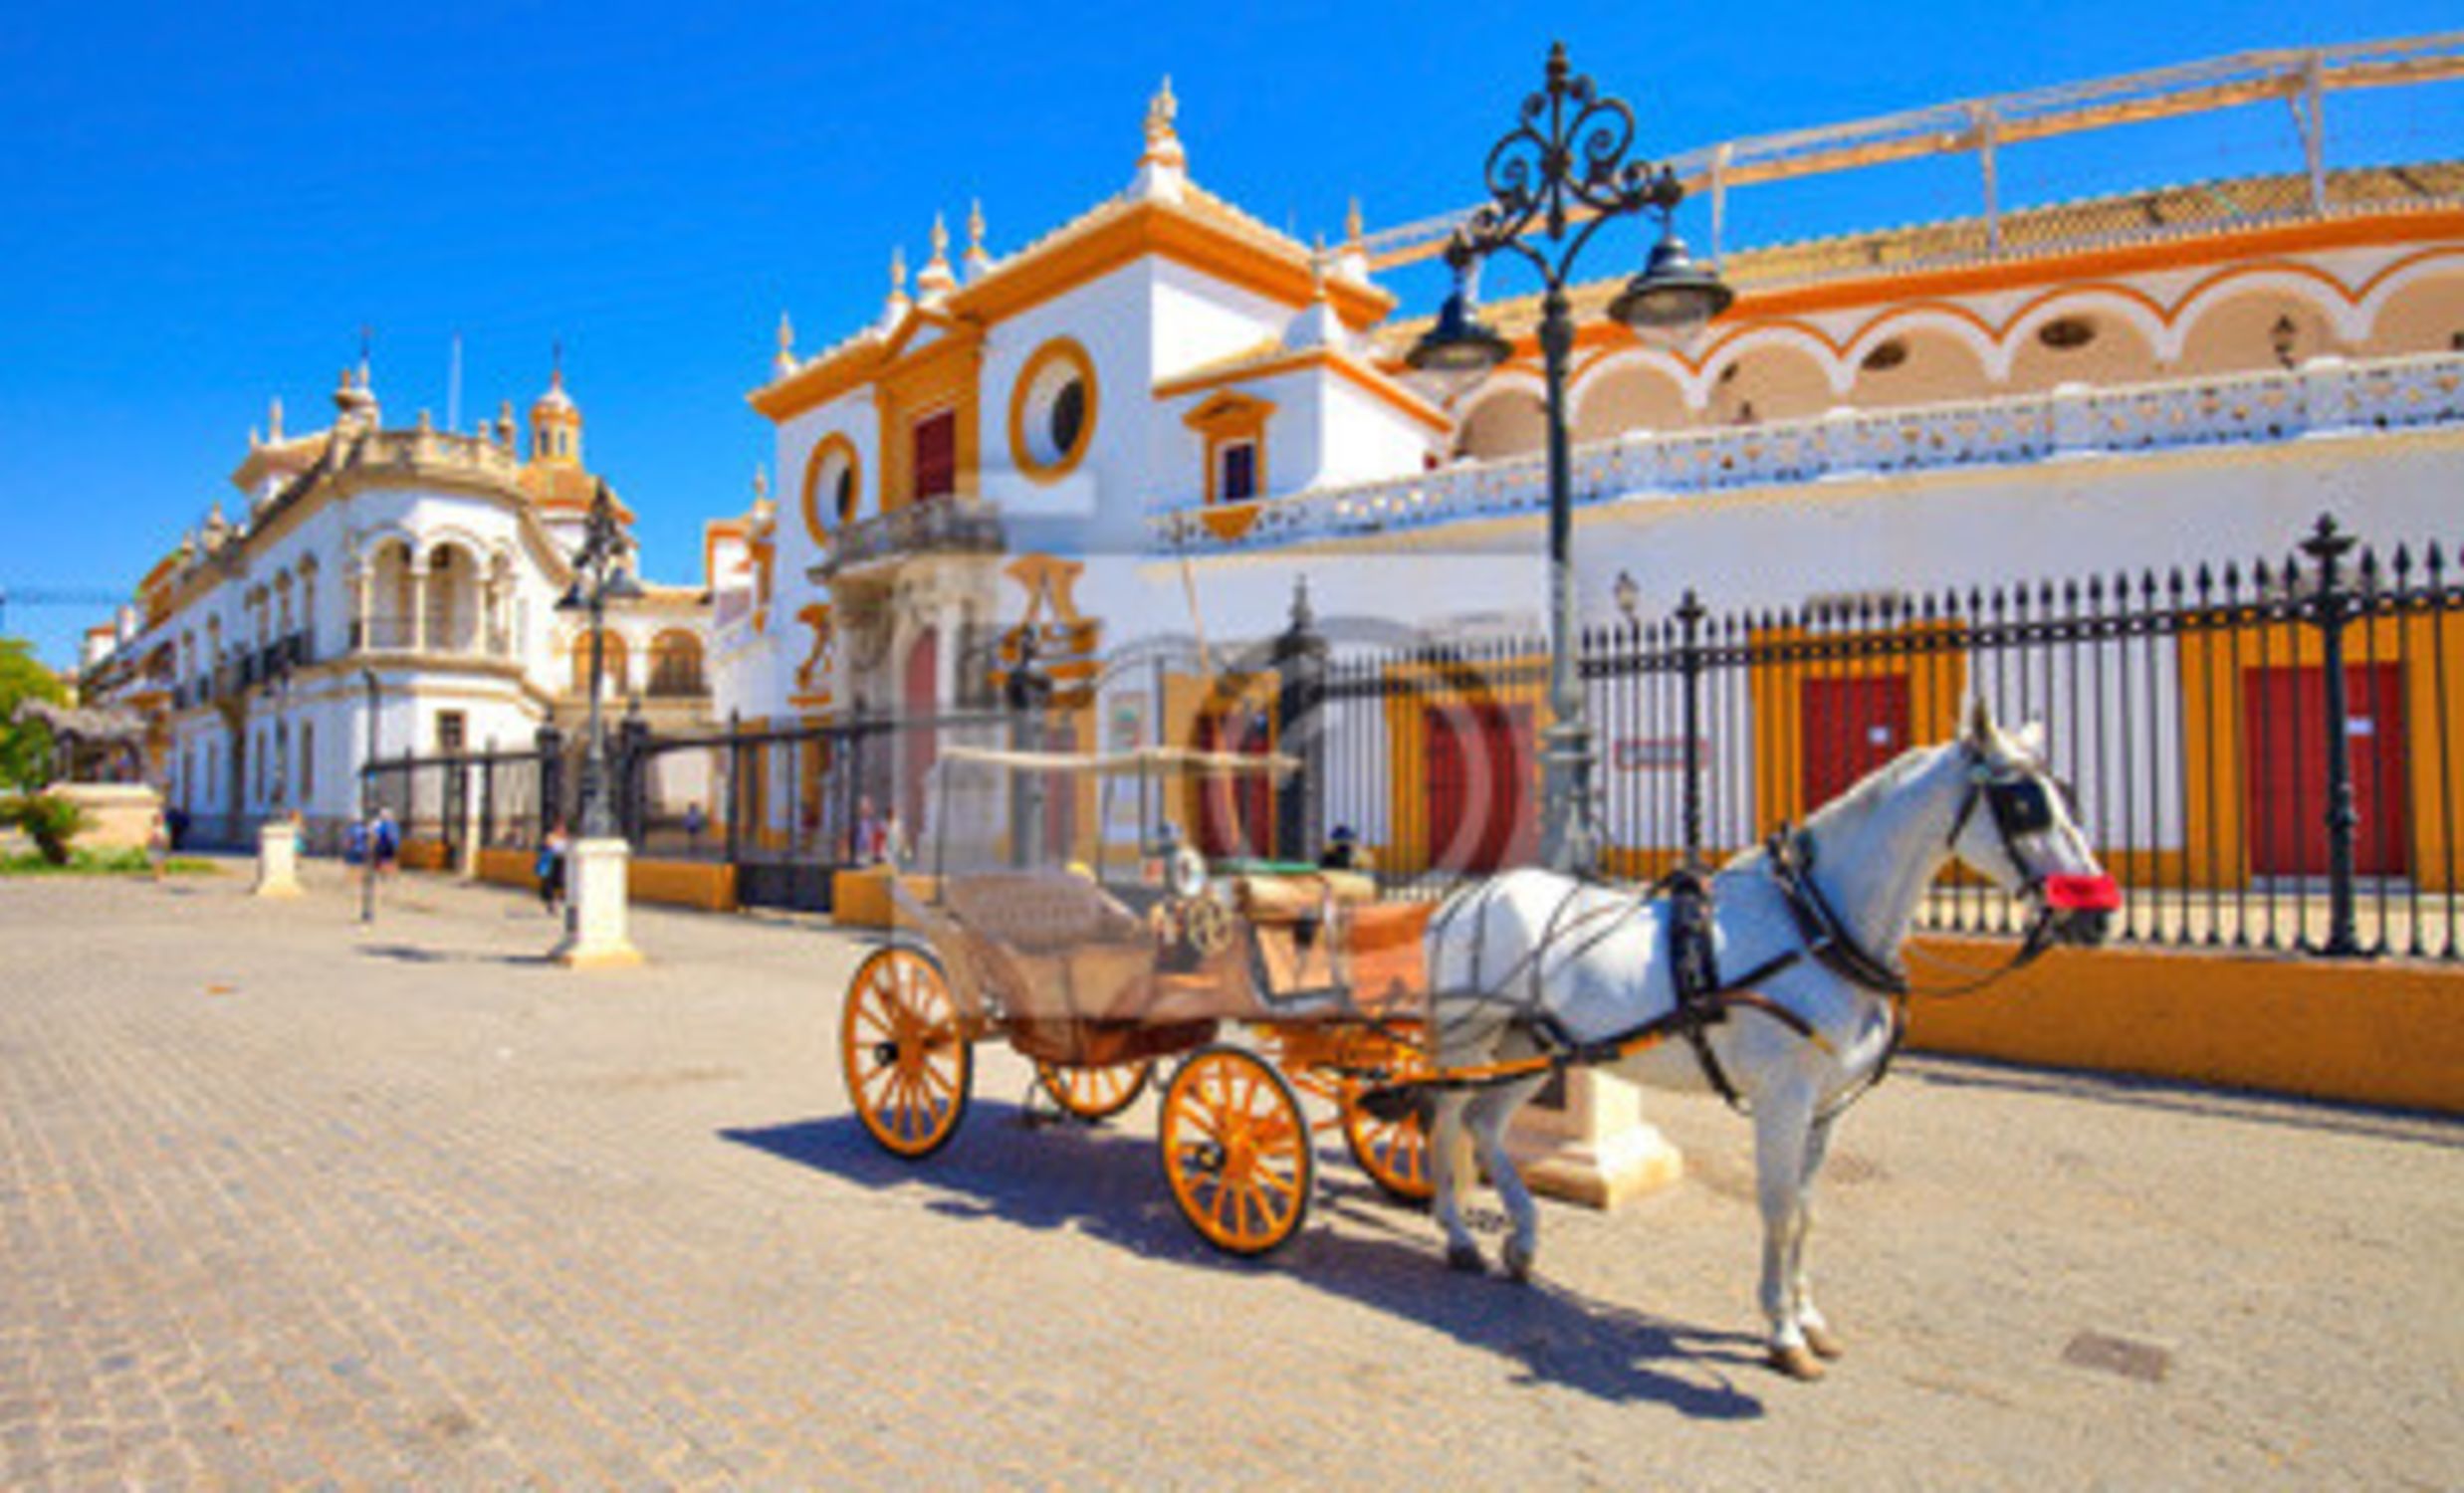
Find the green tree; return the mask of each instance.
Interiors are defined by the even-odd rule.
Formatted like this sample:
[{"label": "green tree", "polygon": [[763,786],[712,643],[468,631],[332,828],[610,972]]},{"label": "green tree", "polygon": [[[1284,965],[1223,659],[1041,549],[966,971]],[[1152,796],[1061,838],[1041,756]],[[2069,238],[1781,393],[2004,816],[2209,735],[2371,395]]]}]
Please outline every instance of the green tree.
[{"label": "green tree", "polygon": [[34,722],[19,723],[15,718],[20,703],[29,699],[65,704],[68,695],[57,676],[37,658],[30,643],[22,639],[0,638],[0,793],[34,790],[44,785],[50,777],[54,743],[49,728]]}]

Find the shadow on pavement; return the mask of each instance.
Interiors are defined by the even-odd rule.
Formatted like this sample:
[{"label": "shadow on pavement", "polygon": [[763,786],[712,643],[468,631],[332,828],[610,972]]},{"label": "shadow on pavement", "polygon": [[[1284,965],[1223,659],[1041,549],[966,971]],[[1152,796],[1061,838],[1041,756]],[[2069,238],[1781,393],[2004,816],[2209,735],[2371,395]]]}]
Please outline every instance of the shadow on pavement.
[{"label": "shadow on pavement", "polygon": [[555,962],[548,954],[513,954],[441,950],[403,944],[359,945],[357,952],[363,957],[417,964],[464,963],[487,963],[511,965],[547,965]]},{"label": "shadow on pavement", "polygon": [[[1296,1281],[1437,1331],[1520,1365],[1519,1383],[1563,1386],[1612,1403],[1654,1402],[1698,1419],[1748,1419],[1763,1415],[1763,1402],[1729,1382],[1736,1369],[1760,1372],[1761,1346],[1750,1336],[1696,1328],[1598,1301],[1546,1280],[1527,1286],[1451,1274],[1443,1265],[1434,1223],[1387,1200],[1370,1185],[1320,1170],[1313,1215],[1298,1236],[1269,1262],[1244,1261],[1217,1253],[1195,1237],[1171,1201],[1152,1139],[1109,1129],[1022,1124],[1016,1106],[978,1100],[949,1148],[924,1163],[906,1163],[883,1153],[851,1115],[722,1132],[720,1137],[868,1188],[914,1187],[923,1206],[941,1215],[1042,1230],[1071,1229],[1139,1256],[1237,1273],[1277,1269]],[[1345,1221],[1341,1231],[1323,1226],[1330,1211]]]},{"label": "shadow on pavement", "polygon": [[2320,1100],[2203,1087],[2180,1081],[2133,1075],[2005,1065],[1988,1059],[1910,1053],[1901,1069],[1921,1083],[1942,1087],[1994,1090],[2160,1111],[2221,1121],[2279,1126],[2315,1132],[2420,1143],[2448,1149],[2464,1148],[2464,1121],[2427,1112],[2377,1108]]}]

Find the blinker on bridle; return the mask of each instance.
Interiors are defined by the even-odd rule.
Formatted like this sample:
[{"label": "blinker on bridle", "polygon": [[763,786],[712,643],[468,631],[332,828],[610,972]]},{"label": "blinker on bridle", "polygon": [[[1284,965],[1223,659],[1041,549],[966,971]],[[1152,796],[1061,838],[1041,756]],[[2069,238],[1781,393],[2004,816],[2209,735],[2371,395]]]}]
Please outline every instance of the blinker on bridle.
[{"label": "blinker on bridle", "polygon": [[1981,797],[1998,832],[2005,852],[2026,883],[2022,892],[2038,894],[2047,913],[2114,912],[2122,906],[2119,887],[2111,876],[2070,873],[2038,873],[2019,847],[2023,837],[2052,830],[2057,821],[2052,787],[2039,774],[1997,768],[1972,749],[1971,787],[1953,822],[1948,838],[1954,843]]}]

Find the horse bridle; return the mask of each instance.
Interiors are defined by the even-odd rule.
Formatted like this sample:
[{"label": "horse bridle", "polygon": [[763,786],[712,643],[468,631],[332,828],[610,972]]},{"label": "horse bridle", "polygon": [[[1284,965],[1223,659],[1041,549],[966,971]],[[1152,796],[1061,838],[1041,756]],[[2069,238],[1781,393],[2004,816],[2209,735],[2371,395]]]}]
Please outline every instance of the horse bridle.
[{"label": "horse bridle", "polygon": [[1992,762],[1975,745],[1962,743],[1969,763],[1968,786],[1945,839],[1952,849],[1980,801],[1984,804],[2003,853],[2021,883],[2017,894],[2037,908],[2023,948],[2031,960],[2052,942],[2062,927],[2084,913],[2112,913],[2121,906],[2118,886],[2111,876],[2041,871],[2020,846],[2025,838],[2052,830],[2058,821],[2055,798],[2056,785],[2040,771]]}]

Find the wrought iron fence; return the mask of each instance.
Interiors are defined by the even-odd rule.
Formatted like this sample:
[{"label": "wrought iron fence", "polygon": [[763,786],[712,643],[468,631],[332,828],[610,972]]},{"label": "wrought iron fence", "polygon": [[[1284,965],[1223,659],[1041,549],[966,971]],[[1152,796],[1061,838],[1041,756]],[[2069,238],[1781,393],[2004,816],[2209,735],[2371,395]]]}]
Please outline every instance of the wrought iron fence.
[{"label": "wrought iron fence", "polygon": [[[2326,520],[2288,553],[2173,568],[1824,598],[1798,608],[1715,611],[1690,594],[1667,615],[1588,630],[1579,640],[1607,876],[1645,882],[1683,862],[1713,863],[1761,841],[1910,746],[1950,738],[1972,697],[2008,727],[2040,723],[2049,766],[2071,787],[2079,822],[2128,893],[2118,936],[2147,946],[2459,959],[2458,843],[2464,832],[2453,753],[2464,715],[2464,583],[2452,545],[2364,546]],[[1201,746],[1286,750],[1305,764],[1293,781],[1176,799],[1191,837],[1216,851],[1313,859],[1340,826],[1392,893],[1424,896],[1532,858],[1539,807],[1536,746],[1545,708],[1546,642],[1520,633],[1331,653],[1306,621],[1217,681],[1193,719],[1167,725]],[[636,718],[611,731],[609,790],[620,830],[644,856],[732,861],[746,903],[827,909],[832,874],[875,857],[861,827],[895,819],[917,864],[948,854],[951,823],[1006,834],[1017,802],[983,784],[945,815],[935,765],[947,746],[1012,743],[1013,718],[983,712],[652,736]],[[549,729],[533,750],[380,761],[369,782],[411,838],[532,846],[551,822],[577,820],[581,745]],[[2015,934],[2023,915],[1979,877],[1949,871],[1919,914],[1926,931],[1993,936]],[[1079,845],[1087,808],[1062,795],[1043,843]],[[1094,721],[1052,716],[1045,741],[1093,741]]]},{"label": "wrought iron fence", "polygon": [[[1949,738],[1969,697],[1982,698],[2005,725],[2040,722],[2051,768],[2071,785],[2082,827],[2129,894],[2118,933],[2143,945],[2458,958],[2457,840],[2464,832],[2453,769],[2464,659],[2464,577],[2437,543],[2372,549],[2326,520],[2289,553],[2206,565],[1829,599],[1800,608],[1713,613],[1689,593],[1670,615],[1586,631],[1578,651],[1599,766],[1597,812],[1609,875],[1646,880],[1682,861],[1713,862],[1756,843],[1911,746]],[[1335,659],[1324,687],[1325,814],[1366,841],[1390,887],[1429,893],[1529,857],[1537,808],[1535,742],[1545,683],[1545,640],[1508,636]],[[1936,886],[1919,920],[1930,932],[2013,934],[2022,915],[1977,877],[1953,871]]]}]

